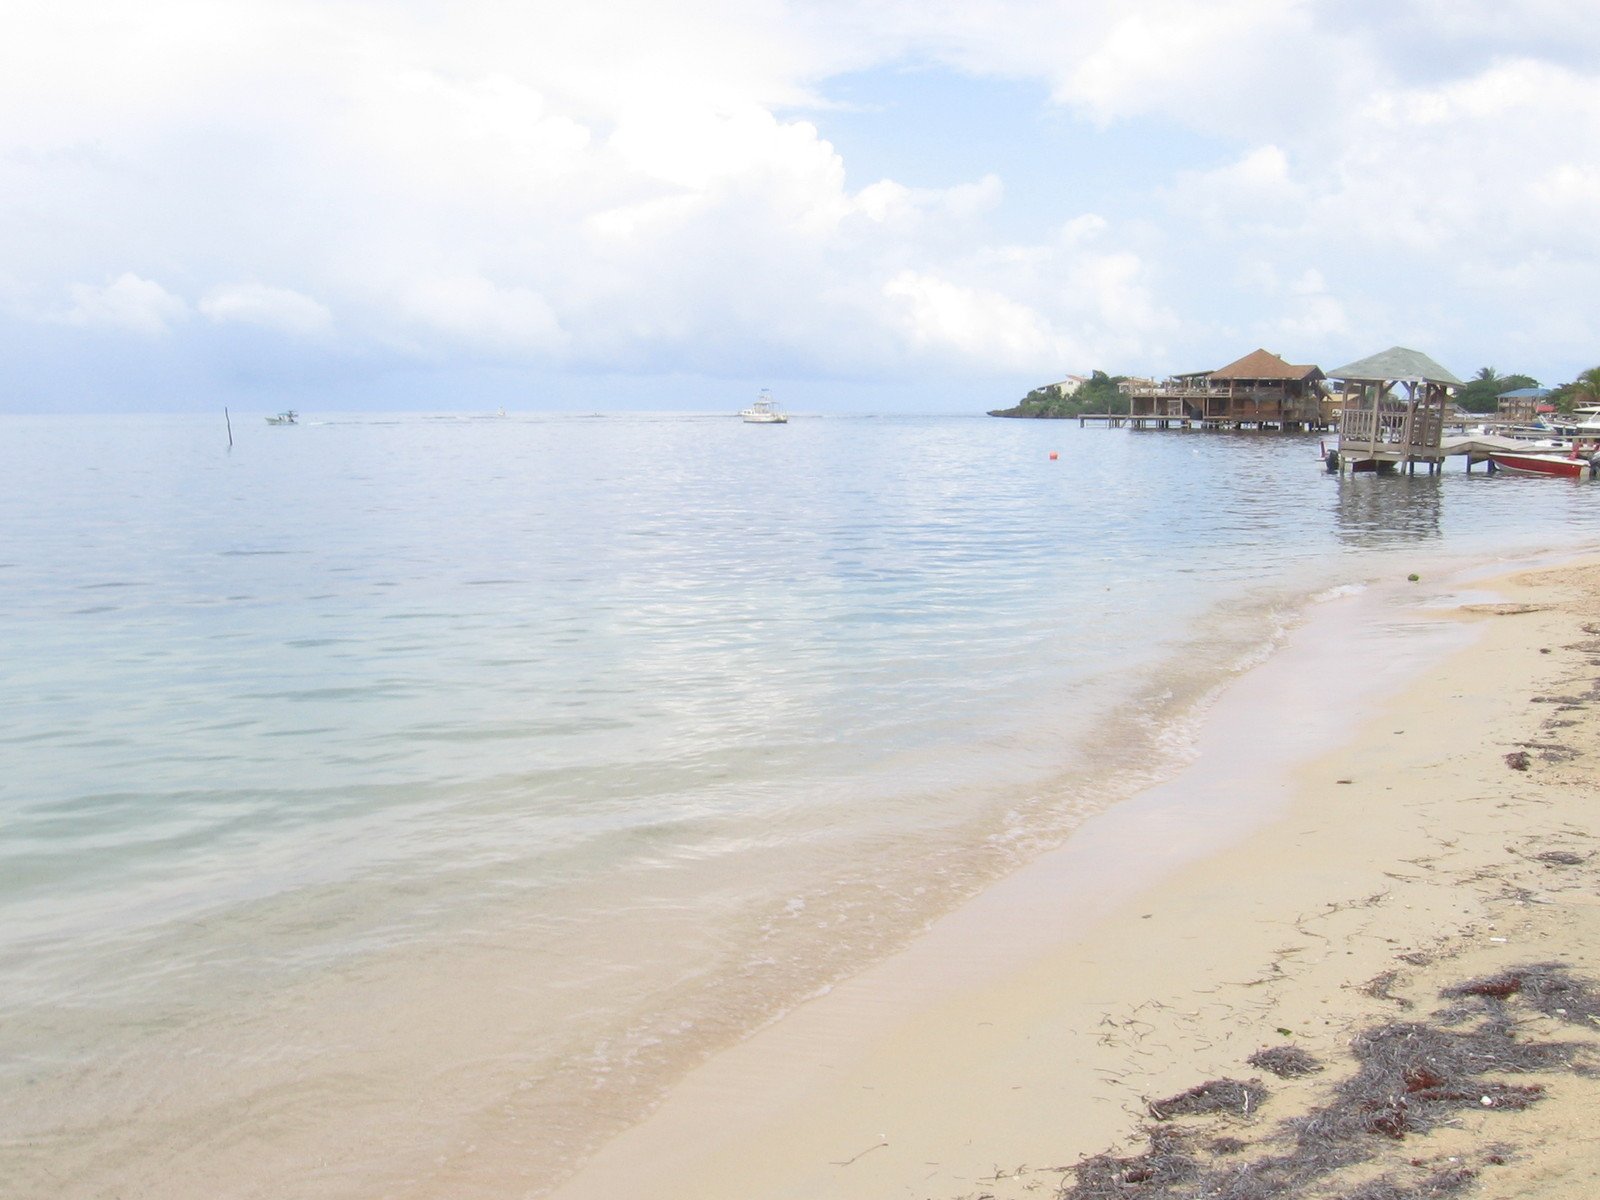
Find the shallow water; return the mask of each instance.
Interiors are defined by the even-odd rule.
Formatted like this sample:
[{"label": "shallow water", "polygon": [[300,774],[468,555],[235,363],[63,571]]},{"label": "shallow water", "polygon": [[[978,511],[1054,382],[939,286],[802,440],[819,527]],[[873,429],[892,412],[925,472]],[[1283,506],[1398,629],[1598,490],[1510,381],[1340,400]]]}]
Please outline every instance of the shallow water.
[{"label": "shallow water", "polygon": [[211,417],[8,418],[0,486],[0,756],[0,1177],[23,1181],[21,1195],[429,1195],[476,1155],[520,1164],[530,1189],[639,1113],[693,1061],[900,943],[948,907],[1185,758],[1197,709],[1219,684],[1264,656],[1307,603],[1374,578],[1435,577],[1452,563],[1593,541],[1599,493],[1583,483],[1475,475],[1337,479],[1321,472],[1317,437],[1144,433],[987,418],[798,417],[786,427],[749,427],[727,417],[406,417],[337,417],[284,429],[236,420],[234,448]]}]

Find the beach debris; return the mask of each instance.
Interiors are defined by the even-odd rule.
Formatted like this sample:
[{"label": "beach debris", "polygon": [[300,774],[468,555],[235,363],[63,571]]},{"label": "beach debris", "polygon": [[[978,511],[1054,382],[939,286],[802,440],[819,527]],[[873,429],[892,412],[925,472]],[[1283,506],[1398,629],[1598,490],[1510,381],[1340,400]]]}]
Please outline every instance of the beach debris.
[{"label": "beach debris", "polygon": [[1532,856],[1535,860],[1551,866],[1574,866],[1581,865],[1587,860],[1586,856],[1569,851],[1552,850]]},{"label": "beach debris", "polygon": [[1408,581],[1413,582],[1418,582],[1421,576],[1417,573],[1410,573],[1407,577]]},{"label": "beach debris", "polygon": [[1200,1175],[1200,1163],[1188,1150],[1188,1135],[1183,1131],[1153,1126],[1144,1129],[1150,1148],[1142,1154],[1126,1157],[1101,1154],[1083,1160],[1073,1168],[1075,1179],[1071,1187],[1062,1189],[1061,1200],[1116,1200],[1120,1197],[1170,1195],[1172,1186],[1190,1183]]},{"label": "beach debris", "polygon": [[1507,765],[1513,770],[1524,771],[1528,770],[1531,764],[1530,755],[1525,751],[1519,750],[1505,754],[1504,759]]},{"label": "beach debris", "polygon": [[1387,1175],[1344,1195],[1341,1200],[1438,1200],[1459,1194],[1478,1179],[1478,1171],[1465,1167],[1454,1167],[1439,1170],[1412,1184],[1400,1184]]},{"label": "beach debris", "polygon": [[1509,602],[1499,603],[1480,603],[1461,605],[1461,611],[1477,615],[1500,616],[1523,615],[1544,611],[1549,606],[1541,604]]},{"label": "beach debris", "polygon": [[1543,1095],[1542,1085],[1515,1085],[1483,1080],[1483,1072],[1517,1073],[1571,1065],[1572,1046],[1516,1042],[1505,1023],[1487,1023],[1476,1031],[1455,1033],[1427,1023],[1396,1022],[1363,1032],[1351,1045],[1360,1064],[1357,1074],[1338,1088],[1332,1102],[1315,1110],[1295,1124],[1301,1145],[1335,1157],[1363,1139],[1378,1136],[1397,1140],[1432,1130],[1466,1107],[1481,1107],[1484,1096],[1497,1108],[1514,1111],[1532,1105]]},{"label": "beach debris", "polygon": [[1147,1105],[1149,1113],[1160,1122],[1181,1115],[1195,1115],[1222,1112],[1248,1116],[1253,1108],[1257,1109],[1268,1094],[1258,1079],[1246,1082],[1230,1079],[1219,1079],[1200,1084],[1174,1096]]},{"label": "beach debris", "polygon": [[1370,997],[1391,1002],[1401,1009],[1408,1009],[1414,1006],[1409,999],[1392,994],[1391,989],[1402,975],[1397,969],[1381,973],[1358,989]]},{"label": "beach debris", "polygon": [[[1550,962],[1516,967],[1454,986],[1441,993],[1448,999],[1476,999],[1498,1019],[1504,1020],[1505,1001],[1513,997],[1544,1015],[1571,1024],[1590,1026],[1600,1019],[1600,985],[1572,974],[1566,963]],[[1448,1010],[1443,1019],[1454,1020],[1461,1016],[1461,1008]]]},{"label": "beach debris", "polygon": [[[1593,1073],[1584,1044],[1532,1040],[1509,1006],[1524,1005],[1588,1029],[1600,1022],[1600,986],[1570,973],[1563,963],[1534,963],[1463,982],[1440,993],[1456,1003],[1428,1021],[1391,1022],[1363,1030],[1350,1042],[1357,1070],[1303,1116],[1278,1122],[1249,1143],[1231,1135],[1205,1138],[1202,1125],[1167,1124],[1176,1117],[1252,1115],[1268,1097],[1257,1081],[1214,1080],[1147,1107],[1160,1124],[1142,1128],[1150,1148],[1136,1156],[1095,1155],[1070,1168],[1057,1200],[1188,1200],[1202,1196],[1241,1200],[1286,1200],[1314,1195],[1349,1200],[1438,1200],[1463,1193],[1488,1166],[1504,1164],[1514,1156],[1514,1148],[1498,1142],[1448,1159],[1395,1158],[1383,1148],[1458,1120],[1462,1111],[1518,1111],[1537,1103],[1545,1094],[1541,1083],[1508,1083],[1504,1077],[1551,1071]],[[1271,1071],[1299,1048],[1281,1045],[1252,1054],[1250,1064]],[[1352,1191],[1337,1186],[1347,1173],[1354,1175]],[[1375,1166],[1389,1168],[1373,1178]]]},{"label": "beach debris", "polygon": [[862,1150],[848,1159],[832,1161],[829,1165],[840,1167],[846,1167],[852,1165],[866,1155],[877,1149],[887,1147],[890,1143],[880,1135],[880,1140],[872,1145]]},{"label": "beach debris", "polygon": [[1298,1078],[1324,1070],[1321,1062],[1308,1052],[1297,1046],[1281,1045],[1258,1050],[1247,1059],[1248,1064],[1271,1073],[1281,1078]]}]

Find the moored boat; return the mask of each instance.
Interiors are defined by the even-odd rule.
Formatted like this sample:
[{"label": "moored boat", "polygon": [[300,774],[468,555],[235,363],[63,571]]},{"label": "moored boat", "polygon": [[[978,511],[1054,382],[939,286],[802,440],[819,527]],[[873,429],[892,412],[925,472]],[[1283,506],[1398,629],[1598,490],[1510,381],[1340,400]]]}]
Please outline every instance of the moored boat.
[{"label": "moored boat", "polygon": [[1494,467],[1519,473],[1546,475],[1568,478],[1593,477],[1600,469],[1600,452],[1593,458],[1577,456],[1573,453],[1496,450],[1490,453],[1489,458]]}]

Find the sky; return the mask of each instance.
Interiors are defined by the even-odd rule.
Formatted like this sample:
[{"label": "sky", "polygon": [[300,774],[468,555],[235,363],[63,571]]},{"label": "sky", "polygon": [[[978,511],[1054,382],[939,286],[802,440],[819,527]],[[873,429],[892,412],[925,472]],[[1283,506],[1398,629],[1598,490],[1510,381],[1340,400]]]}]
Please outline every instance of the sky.
[{"label": "sky", "polygon": [[792,411],[977,412],[1014,403],[1031,387],[1094,370],[1156,377],[1223,366],[1259,347],[1326,370],[1398,344],[1423,351],[1464,379],[1486,366],[1560,385],[1600,360],[1600,22],[1575,0],[673,0],[140,0],[10,0],[0,47],[0,413],[241,410],[736,410],[765,385]]}]

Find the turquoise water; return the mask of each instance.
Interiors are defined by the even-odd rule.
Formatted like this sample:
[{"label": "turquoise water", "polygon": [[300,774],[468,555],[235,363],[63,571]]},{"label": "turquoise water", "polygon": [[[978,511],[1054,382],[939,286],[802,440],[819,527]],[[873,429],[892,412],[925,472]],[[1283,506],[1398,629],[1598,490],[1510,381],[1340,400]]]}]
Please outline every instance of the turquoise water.
[{"label": "turquoise water", "polygon": [[990,418],[798,417],[786,427],[748,427],[727,416],[512,416],[502,418],[349,416],[278,429],[236,416],[232,449],[217,417],[6,418],[0,502],[0,1174],[26,1195],[457,1195],[474,1173],[536,1191],[705,1054],[899,944],[938,913],[1182,760],[1194,716],[1213,688],[1263,656],[1314,597],[1371,580],[1594,541],[1600,505],[1587,483],[1470,475],[1338,479],[1321,472],[1317,437],[1134,432]]}]

